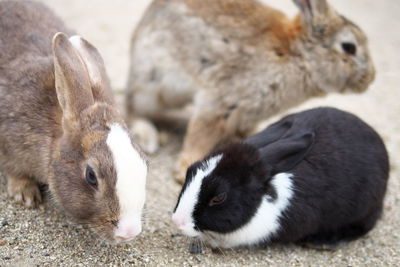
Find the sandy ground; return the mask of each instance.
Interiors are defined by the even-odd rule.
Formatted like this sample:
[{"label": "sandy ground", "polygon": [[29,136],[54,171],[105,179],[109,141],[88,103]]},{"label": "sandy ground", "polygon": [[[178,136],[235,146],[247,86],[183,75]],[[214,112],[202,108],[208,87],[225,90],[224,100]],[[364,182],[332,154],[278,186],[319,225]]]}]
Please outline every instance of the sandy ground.
[{"label": "sandy ground", "polygon": [[[378,71],[377,79],[366,94],[358,95],[333,95],[326,98],[310,101],[294,110],[301,110],[312,107],[326,105],[338,107],[355,113],[377,129],[384,139],[391,157],[391,175],[386,198],[384,215],[375,229],[365,237],[333,252],[324,252],[305,249],[294,246],[274,246],[259,248],[229,250],[216,254],[205,248],[202,255],[192,255],[188,253],[188,240],[178,234],[170,219],[171,211],[175,203],[180,187],[173,182],[171,171],[180,146],[180,137],[176,138],[156,156],[151,158],[151,171],[148,181],[148,193],[146,221],[143,234],[132,243],[113,247],[99,242],[95,235],[88,230],[75,225],[49,202],[44,210],[26,210],[7,199],[5,179],[0,179],[0,266],[124,266],[128,265],[149,266],[331,266],[398,266],[400,259],[400,158],[400,103],[400,65],[398,49],[400,45],[400,2],[396,0],[375,1],[371,0],[334,0],[335,7],[363,27],[369,35],[373,57]],[[50,6],[73,28],[99,48],[104,57],[113,86],[119,92],[124,88],[128,65],[128,55],[130,35],[149,1],[145,0],[41,0]],[[268,0],[272,5],[284,7],[289,14],[293,14],[295,9],[290,0]]]}]

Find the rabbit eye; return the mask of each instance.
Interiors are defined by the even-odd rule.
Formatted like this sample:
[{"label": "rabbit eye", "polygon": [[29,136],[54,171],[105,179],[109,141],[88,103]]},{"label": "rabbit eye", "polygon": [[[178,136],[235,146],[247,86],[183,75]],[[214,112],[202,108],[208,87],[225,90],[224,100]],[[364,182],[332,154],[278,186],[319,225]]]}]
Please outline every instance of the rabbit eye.
[{"label": "rabbit eye", "polygon": [[347,42],[345,42],[341,44],[343,51],[348,54],[353,56],[356,55],[357,51],[357,48],[355,44],[353,43]]},{"label": "rabbit eye", "polygon": [[97,180],[94,170],[88,165],[86,169],[86,180],[89,184],[93,186],[97,186]]},{"label": "rabbit eye", "polygon": [[209,206],[213,206],[222,204],[226,199],[226,192],[224,192],[212,198],[209,202]]}]

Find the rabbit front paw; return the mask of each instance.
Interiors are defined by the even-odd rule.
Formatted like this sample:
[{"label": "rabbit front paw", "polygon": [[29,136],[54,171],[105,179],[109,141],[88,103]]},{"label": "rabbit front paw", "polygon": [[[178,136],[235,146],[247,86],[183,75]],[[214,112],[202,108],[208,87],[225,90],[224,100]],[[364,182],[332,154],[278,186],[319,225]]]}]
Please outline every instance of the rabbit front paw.
[{"label": "rabbit front paw", "polygon": [[153,125],[149,122],[145,120],[140,119],[136,119],[133,123],[131,129],[131,131],[136,141],[143,150],[145,152],[149,154],[152,154],[156,152],[159,148],[159,137],[158,132],[154,125]]},{"label": "rabbit front paw", "polygon": [[182,184],[185,182],[186,172],[189,166],[194,162],[200,158],[198,157],[196,157],[189,153],[182,153],[177,162],[176,167],[175,165],[174,176],[175,180],[178,184]]}]

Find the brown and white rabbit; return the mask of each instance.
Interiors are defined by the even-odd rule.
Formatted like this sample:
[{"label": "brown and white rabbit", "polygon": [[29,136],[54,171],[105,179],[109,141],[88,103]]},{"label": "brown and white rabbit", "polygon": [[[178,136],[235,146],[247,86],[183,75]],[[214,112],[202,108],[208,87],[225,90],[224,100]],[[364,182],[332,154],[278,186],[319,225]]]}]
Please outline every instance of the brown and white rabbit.
[{"label": "brown and white rabbit", "polygon": [[[148,9],[133,36],[131,47],[131,64],[127,89],[127,109],[129,115],[138,114],[154,121],[173,121],[190,119],[178,165],[182,175],[190,163],[201,158],[213,147],[248,135],[259,121],[313,97],[325,95],[331,92],[363,92],[374,79],[375,71],[368,49],[366,36],[359,27],[341,15],[325,0],[293,0],[300,10],[300,15],[292,20],[279,11],[255,0],[154,0]],[[188,112],[189,106],[193,106],[193,112]],[[148,136],[145,132],[138,136]]]},{"label": "brown and white rabbit", "polygon": [[8,179],[8,193],[12,198],[28,207],[35,207],[43,200],[37,183],[49,184],[50,192],[61,209],[80,222],[87,224],[111,244],[129,240],[141,232],[141,220],[145,197],[145,186],[148,167],[144,155],[132,139],[122,118],[114,103],[112,92],[103,61],[98,51],[89,43],[78,36],[66,37],[73,34],[53,12],[41,4],[29,1],[0,1],[0,170]]}]

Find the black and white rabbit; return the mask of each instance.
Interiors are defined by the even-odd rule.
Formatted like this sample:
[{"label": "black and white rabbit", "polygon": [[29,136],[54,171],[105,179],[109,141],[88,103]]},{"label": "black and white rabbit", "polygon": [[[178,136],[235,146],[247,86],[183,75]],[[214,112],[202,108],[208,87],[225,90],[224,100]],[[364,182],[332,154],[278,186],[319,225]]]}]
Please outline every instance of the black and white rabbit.
[{"label": "black and white rabbit", "polygon": [[172,217],[175,224],[185,235],[202,239],[214,247],[231,247],[272,242],[294,242],[305,243],[319,247],[332,246],[362,236],[372,229],[381,214],[388,176],[389,168],[387,151],[380,137],[371,127],[355,116],[346,112],[331,108],[317,108],[288,116],[257,134],[241,142],[213,151],[201,161],[196,162],[188,169],[185,181]]}]

